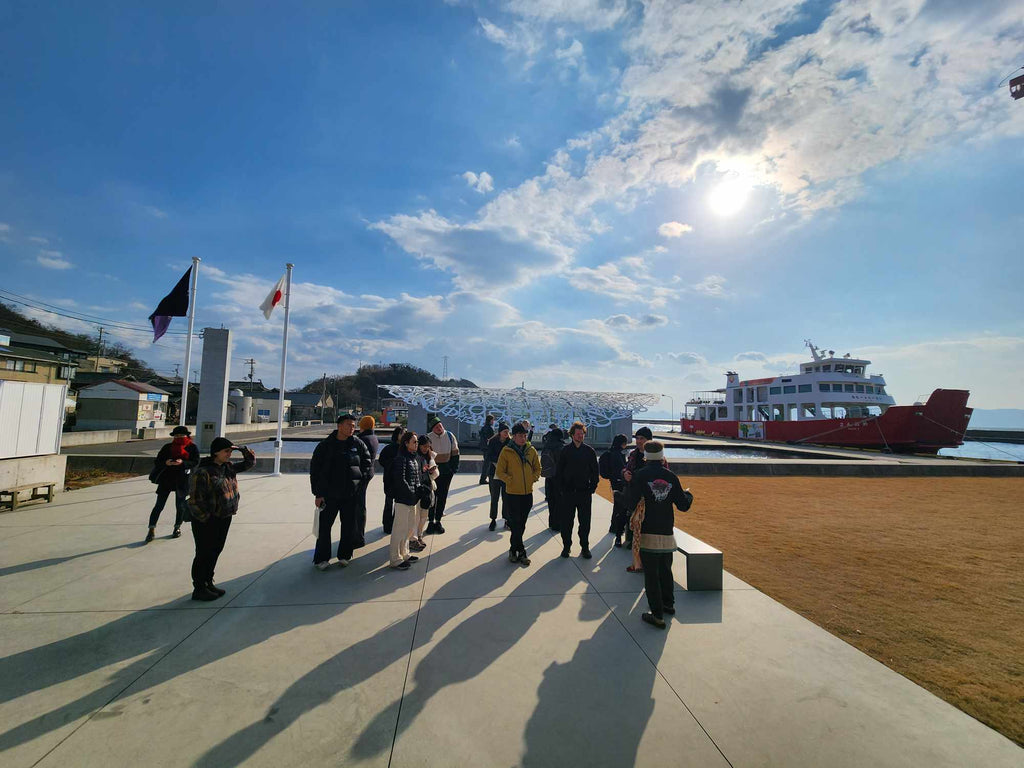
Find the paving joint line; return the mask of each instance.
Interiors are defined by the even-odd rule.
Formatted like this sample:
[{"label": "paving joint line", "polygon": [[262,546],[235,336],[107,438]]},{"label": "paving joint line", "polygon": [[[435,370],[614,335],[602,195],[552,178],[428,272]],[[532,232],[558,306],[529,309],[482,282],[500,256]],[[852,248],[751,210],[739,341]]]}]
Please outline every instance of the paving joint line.
[{"label": "paving joint line", "polygon": [[[597,591],[598,596],[623,630],[630,638],[655,669],[656,673],[666,684],[707,737],[730,767],[735,768],[724,752],[664,674],[659,667],[632,633],[628,629],[601,592]],[[575,558],[573,562],[587,583],[594,586]]]}]

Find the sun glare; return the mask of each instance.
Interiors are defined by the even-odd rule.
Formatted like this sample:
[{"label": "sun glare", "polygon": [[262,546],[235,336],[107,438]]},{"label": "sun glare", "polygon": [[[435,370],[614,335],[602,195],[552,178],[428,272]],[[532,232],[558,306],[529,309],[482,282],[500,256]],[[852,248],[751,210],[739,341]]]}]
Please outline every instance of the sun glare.
[{"label": "sun glare", "polygon": [[751,191],[751,185],[743,179],[734,178],[724,180],[713,189],[708,198],[709,206],[715,214],[725,217],[734,215],[740,211],[746,203]]}]

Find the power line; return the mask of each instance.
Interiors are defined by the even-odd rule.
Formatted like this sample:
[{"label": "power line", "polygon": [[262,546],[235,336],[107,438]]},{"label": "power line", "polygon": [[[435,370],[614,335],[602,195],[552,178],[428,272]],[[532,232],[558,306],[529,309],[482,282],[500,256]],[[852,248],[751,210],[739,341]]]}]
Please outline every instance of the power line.
[{"label": "power line", "polygon": [[[3,300],[22,305],[44,312],[96,325],[104,325],[118,328],[122,330],[151,333],[153,328],[102,318],[96,315],[66,310],[45,302],[20,295],[5,289],[0,289],[0,296]],[[187,336],[187,331],[168,331],[167,335],[178,335]]]}]

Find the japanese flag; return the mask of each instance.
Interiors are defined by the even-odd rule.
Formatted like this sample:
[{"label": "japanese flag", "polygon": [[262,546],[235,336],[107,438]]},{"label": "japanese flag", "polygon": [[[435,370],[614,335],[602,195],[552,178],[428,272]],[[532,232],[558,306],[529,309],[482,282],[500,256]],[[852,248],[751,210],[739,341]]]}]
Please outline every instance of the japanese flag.
[{"label": "japanese flag", "polygon": [[266,319],[269,319],[273,310],[282,300],[284,295],[283,293],[286,277],[282,276],[260,306]]}]

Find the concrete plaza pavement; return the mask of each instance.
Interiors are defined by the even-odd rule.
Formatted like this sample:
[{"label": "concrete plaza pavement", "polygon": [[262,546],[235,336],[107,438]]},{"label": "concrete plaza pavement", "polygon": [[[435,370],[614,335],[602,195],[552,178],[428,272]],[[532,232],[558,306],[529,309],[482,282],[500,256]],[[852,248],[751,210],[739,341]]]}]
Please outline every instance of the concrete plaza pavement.
[{"label": "concrete plaza pavement", "polygon": [[406,572],[390,570],[380,524],[380,478],[370,486],[368,543],[347,568],[312,569],[312,500],[303,475],[241,475],[243,499],[218,567],[217,580],[229,593],[214,603],[192,602],[188,571],[194,548],[188,531],[171,541],[172,509],[164,510],[156,541],[142,545],[154,487],[142,478],[65,493],[55,502],[0,515],[0,765],[21,766],[287,766],[296,765],[457,766],[1024,766],[1023,749],[729,574],[722,592],[686,592],[683,557],[676,558],[678,612],[664,632],[645,625],[642,577],[625,573],[629,553],[611,547],[609,503],[594,498],[593,560],[559,558],[560,539],[546,529],[547,508],[538,492],[526,534],[532,567],[513,566],[506,558],[508,533],[487,531],[486,493],[472,473],[455,478],[443,535],[431,536],[419,562]]}]

